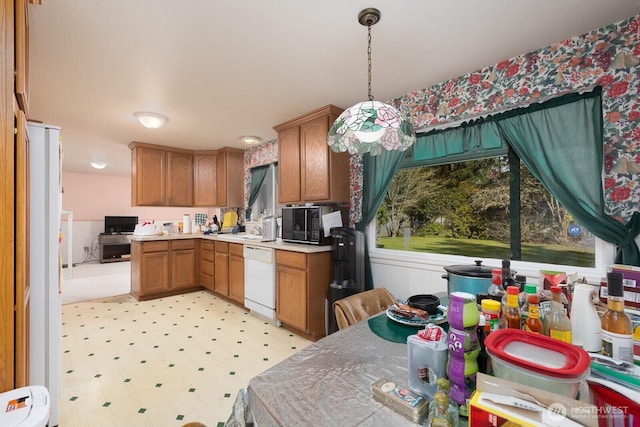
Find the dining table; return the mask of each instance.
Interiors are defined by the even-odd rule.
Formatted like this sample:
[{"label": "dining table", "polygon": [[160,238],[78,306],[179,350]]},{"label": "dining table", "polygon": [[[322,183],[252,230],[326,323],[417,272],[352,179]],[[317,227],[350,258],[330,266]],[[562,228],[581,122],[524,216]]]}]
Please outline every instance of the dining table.
[{"label": "dining table", "polygon": [[408,351],[406,340],[408,336],[417,333],[420,327],[394,322],[383,312],[325,337],[251,379],[247,388],[247,407],[256,426],[371,426],[391,425],[396,426],[416,426],[414,422],[374,399],[371,386],[378,380],[384,378],[399,385],[408,386]]}]

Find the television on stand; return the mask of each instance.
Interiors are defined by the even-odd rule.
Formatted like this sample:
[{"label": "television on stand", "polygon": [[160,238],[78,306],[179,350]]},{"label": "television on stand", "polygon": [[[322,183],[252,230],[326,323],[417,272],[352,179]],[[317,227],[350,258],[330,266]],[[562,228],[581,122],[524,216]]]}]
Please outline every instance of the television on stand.
[{"label": "television on stand", "polygon": [[105,216],[104,227],[104,234],[132,234],[135,230],[135,228],[138,222],[138,216]]}]

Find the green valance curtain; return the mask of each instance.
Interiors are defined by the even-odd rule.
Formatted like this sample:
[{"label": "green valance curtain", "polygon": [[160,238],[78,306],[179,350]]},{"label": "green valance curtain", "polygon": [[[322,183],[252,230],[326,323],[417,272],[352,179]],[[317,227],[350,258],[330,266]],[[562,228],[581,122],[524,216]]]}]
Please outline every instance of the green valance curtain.
[{"label": "green valance curtain", "polygon": [[452,163],[478,159],[484,157],[493,157],[508,154],[508,145],[503,141],[496,123],[489,120],[477,120],[452,129],[440,130],[418,135],[410,156],[406,156],[402,163],[400,168],[411,167],[430,166],[445,163]]},{"label": "green valance curtain", "polygon": [[269,170],[270,165],[264,165],[252,168],[250,172],[251,176],[250,190],[248,206],[246,212],[246,219],[251,218],[252,207],[258,197],[259,191]]}]

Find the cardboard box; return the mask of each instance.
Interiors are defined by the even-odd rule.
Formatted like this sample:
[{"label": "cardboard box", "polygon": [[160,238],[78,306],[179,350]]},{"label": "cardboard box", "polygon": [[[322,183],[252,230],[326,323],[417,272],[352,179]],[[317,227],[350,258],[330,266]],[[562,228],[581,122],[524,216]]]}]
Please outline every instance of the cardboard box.
[{"label": "cardboard box", "polygon": [[533,427],[544,426],[563,426],[582,425],[590,427],[598,427],[598,408],[593,405],[556,394],[479,373],[476,380],[476,390],[470,399],[469,408],[469,425],[476,427],[495,427],[504,425]]}]

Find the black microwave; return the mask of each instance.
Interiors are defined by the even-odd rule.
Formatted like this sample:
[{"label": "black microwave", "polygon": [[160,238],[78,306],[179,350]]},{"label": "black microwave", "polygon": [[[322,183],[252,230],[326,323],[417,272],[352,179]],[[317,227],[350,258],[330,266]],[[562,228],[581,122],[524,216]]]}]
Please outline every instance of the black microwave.
[{"label": "black microwave", "polygon": [[282,241],[291,242],[324,245],[328,245],[332,243],[330,231],[325,235],[324,231],[323,216],[336,211],[340,212],[342,225],[339,224],[335,226],[344,227],[348,225],[347,220],[347,209],[333,206],[307,205],[302,206],[291,206],[282,208]]}]

